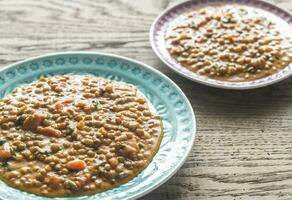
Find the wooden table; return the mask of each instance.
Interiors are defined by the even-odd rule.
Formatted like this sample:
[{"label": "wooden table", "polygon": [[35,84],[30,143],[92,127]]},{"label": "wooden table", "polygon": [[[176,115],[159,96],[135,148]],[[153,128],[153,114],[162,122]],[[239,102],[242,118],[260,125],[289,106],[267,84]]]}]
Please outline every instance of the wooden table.
[{"label": "wooden table", "polygon": [[[209,199],[213,200],[248,199],[292,199],[292,78],[270,87],[248,91],[230,91],[211,88],[197,84],[179,76],[165,66],[153,53],[149,43],[149,28],[155,17],[164,9],[181,1],[159,0],[59,0],[0,0],[0,65],[3,66],[25,58],[50,52],[79,50],[84,51],[97,51],[113,53],[134,58],[158,69],[175,81],[183,90],[192,104],[197,118],[198,130],[195,144],[187,161],[179,172],[165,184],[142,199],[148,200],[173,199]],[[274,0],[279,6],[292,10],[292,0]]]}]

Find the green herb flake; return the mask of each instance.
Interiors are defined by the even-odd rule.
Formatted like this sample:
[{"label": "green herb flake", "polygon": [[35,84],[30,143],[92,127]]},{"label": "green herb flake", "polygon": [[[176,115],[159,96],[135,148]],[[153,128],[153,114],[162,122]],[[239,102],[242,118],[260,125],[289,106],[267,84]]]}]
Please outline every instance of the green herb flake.
[{"label": "green herb flake", "polygon": [[99,109],[101,104],[100,103],[98,100],[94,100],[93,102],[92,100],[92,103],[96,110],[98,110]]},{"label": "green herb flake", "polygon": [[63,131],[62,129],[62,133],[66,135],[71,135],[74,131],[75,129],[76,128],[72,126],[74,125],[68,125]]},{"label": "green herb flake", "polygon": [[0,145],[4,145],[2,144],[6,143],[6,140],[4,139],[0,139]]},{"label": "green herb flake", "polygon": [[23,116],[20,116],[16,119],[15,124],[17,126],[21,126],[23,123],[25,119]]},{"label": "green herb flake", "polygon": [[11,168],[8,162],[0,162],[0,167],[2,167],[6,170],[11,171]]},{"label": "green herb flake", "polygon": [[128,177],[129,175],[129,174],[125,172],[122,172],[118,174],[117,177],[118,179],[122,179]]},{"label": "green herb flake", "polygon": [[144,148],[144,144],[140,143],[139,142],[138,146],[141,150],[142,149]]},{"label": "green herb flake", "polygon": [[16,156],[16,152],[14,148],[10,147],[10,151],[11,155]]},{"label": "green herb flake", "polygon": [[64,183],[65,188],[71,190],[77,191],[79,188],[77,184],[73,181],[69,180],[66,180]]}]

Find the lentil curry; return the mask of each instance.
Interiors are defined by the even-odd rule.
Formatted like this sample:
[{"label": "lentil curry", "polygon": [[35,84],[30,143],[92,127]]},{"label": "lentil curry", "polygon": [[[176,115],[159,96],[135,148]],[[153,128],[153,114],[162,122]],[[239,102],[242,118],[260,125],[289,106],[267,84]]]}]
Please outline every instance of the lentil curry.
[{"label": "lentil curry", "polygon": [[[225,81],[235,81],[233,82],[247,81],[259,79],[275,73],[284,68],[292,62],[291,49],[291,42],[281,33],[277,29],[277,24],[267,19],[264,13],[257,9],[245,6],[235,5],[227,5],[221,6],[207,7],[184,14],[171,22],[166,33],[166,44],[169,52],[176,62],[191,71],[210,78]],[[288,48],[286,46],[290,46],[290,53]]]},{"label": "lentil curry", "polygon": [[0,100],[0,179],[13,187],[39,195],[54,197],[77,195],[85,195],[103,191],[129,181],[146,167],[158,150],[163,133],[161,120],[159,116],[153,113],[142,94],[132,85],[121,82],[116,82],[93,76],[65,76],[43,77],[28,85],[17,88],[9,95]]}]

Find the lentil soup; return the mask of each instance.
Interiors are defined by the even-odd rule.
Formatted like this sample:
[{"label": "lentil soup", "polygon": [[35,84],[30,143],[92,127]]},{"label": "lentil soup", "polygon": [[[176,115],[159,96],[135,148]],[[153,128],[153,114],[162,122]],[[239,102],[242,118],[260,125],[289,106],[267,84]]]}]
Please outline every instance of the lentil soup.
[{"label": "lentil soup", "polygon": [[216,6],[206,7],[186,13],[178,17],[168,26],[165,37],[166,42],[166,46],[171,57],[183,67],[195,73],[214,79],[223,81],[236,82],[249,81],[259,79],[275,73],[289,65],[292,61],[291,53],[292,49],[290,33],[292,32],[291,27],[278,17],[273,14],[260,9],[241,5],[220,5]]},{"label": "lentil soup", "polygon": [[0,100],[0,179],[15,188],[36,194],[51,197],[59,197],[91,194],[113,188],[132,179],[146,167],[158,150],[163,134],[162,122],[159,116],[153,112],[150,105],[136,87],[127,83],[111,81],[103,78],[91,76],[64,76],[42,77],[38,80],[22,87],[17,88],[10,94]]}]

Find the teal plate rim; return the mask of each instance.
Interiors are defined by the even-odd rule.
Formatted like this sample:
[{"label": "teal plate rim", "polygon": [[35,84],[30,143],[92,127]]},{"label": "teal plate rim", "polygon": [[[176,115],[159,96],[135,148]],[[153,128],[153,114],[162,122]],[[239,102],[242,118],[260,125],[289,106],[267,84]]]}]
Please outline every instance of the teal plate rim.
[{"label": "teal plate rim", "polygon": [[[191,105],[187,98],[179,87],[168,77],[157,70],[141,62],[125,57],[112,54],[96,52],[80,52],[60,52],[47,54],[26,59],[7,66],[0,70],[0,96],[1,98],[11,92],[15,87],[32,82],[37,79],[42,75],[77,74],[90,74],[105,77],[117,81],[123,81],[131,83],[137,86],[154,107],[157,113],[163,117],[164,135],[159,150],[147,168],[142,171],[139,175],[127,183],[107,191],[87,196],[67,197],[53,199],[68,200],[119,199],[137,199],[159,187],[175,174],[183,164],[187,158],[192,148],[195,139],[196,131],[196,119]],[[26,200],[48,200],[53,198],[38,196],[15,189],[0,181],[0,199],[5,200],[11,199]]]}]

